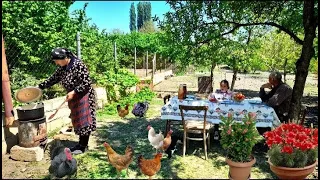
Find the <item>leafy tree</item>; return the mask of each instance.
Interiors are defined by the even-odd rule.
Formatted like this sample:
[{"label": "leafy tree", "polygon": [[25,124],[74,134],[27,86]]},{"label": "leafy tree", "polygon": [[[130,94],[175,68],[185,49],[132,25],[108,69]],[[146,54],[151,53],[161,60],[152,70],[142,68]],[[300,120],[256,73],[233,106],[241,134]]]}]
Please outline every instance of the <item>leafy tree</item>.
[{"label": "leafy tree", "polygon": [[151,33],[155,32],[155,28],[153,23],[150,19],[149,21],[144,22],[143,26],[139,29],[139,32],[144,33]]},{"label": "leafy tree", "polygon": [[298,60],[299,56],[299,52],[301,52],[301,46],[300,46],[291,40],[289,36],[288,36],[284,33],[280,33],[273,31],[269,33],[266,36],[261,39],[261,47],[257,52],[261,58],[262,59],[264,60],[265,64],[268,68],[268,70],[273,71],[277,70],[278,71],[283,71],[284,77],[284,82],[286,79],[286,74],[289,73],[293,73],[296,71],[295,64],[297,58]]},{"label": "leafy tree", "polygon": [[139,2],[137,6],[137,12],[138,10],[137,17],[137,25],[139,31],[143,26],[145,24],[150,21],[151,21],[151,3],[149,2]]},{"label": "leafy tree", "polygon": [[144,12],[143,23],[144,24],[149,21],[151,20],[151,11],[152,13],[151,3],[149,2],[144,2],[143,4],[144,8]]},{"label": "leafy tree", "polygon": [[[253,3],[249,1],[212,1],[196,2],[190,1],[184,2],[170,1],[168,2],[173,11],[166,13],[164,22],[160,22],[160,26],[166,31],[171,33],[175,36],[176,40],[185,44],[199,44],[208,43],[216,38],[227,38],[229,34],[238,34],[245,27],[251,26],[255,27],[258,26],[266,28],[274,27],[287,34],[298,44],[302,46],[301,54],[296,63],[296,76],[293,91],[290,113],[291,118],[297,119],[299,114],[301,101],[311,58],[315,56],[315,51],[313,46],[314,40],[316,36],[315,31],[318,25],[318,1],[310,0],[306,0],[302,2],[298,1],[263,1]],[[299,33],[303,34],[303,39],[298,37]]]},{"label": "leafy tree", "polygon": [[137,27],[136,29],[136,16],[134,2],[131,4],[130,11],[130,22],[129,27],[131,32],[132,32],[136,31]]},{"label": "leafy tree", "polygon": [[139,2],[137,5],[137,26],[138,30],[143,26],[144,18],[145,17],[144,13],[145,13],[144,9],[143,2]]},{"label": "leafy tree", "polygon": [[[74,44],[75,32],[75,28],[68,16],[68,9],[72,2],[73,1],[59,2],[42,2],[38,1],[32,2],[33,1],[22,2],[24,1],[14,2],[4,1],[2,10],[2,31],[5,38],[6,46],[10,46],[10,49],[14,50],[14,53],[7,53],[8,65],[15,65],[15,67],[8,67],[11,69],[17,67],[29,74],[34,73],[36,77],[43,78],[46,76],[47,71],[54,71],[54,66],[49,66],[47,59],[48,59],[51,51],[54,47],[65,46],[69,46],[70,44]],[[45,72],[43,67],[47,67]]]}]

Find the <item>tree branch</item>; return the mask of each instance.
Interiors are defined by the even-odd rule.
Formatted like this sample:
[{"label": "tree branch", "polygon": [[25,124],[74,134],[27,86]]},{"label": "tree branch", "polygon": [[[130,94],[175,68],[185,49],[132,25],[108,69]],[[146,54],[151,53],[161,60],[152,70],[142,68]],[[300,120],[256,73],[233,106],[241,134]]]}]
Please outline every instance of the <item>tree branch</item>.
[{"label": "tree branch", "polygon": [[293,32],[286,28],[276,23],[272,22],[262,22],[252,23],[242,24],[234,22],[225,22],[227,23],[231,23],[236,25],[229,31],[225,33],[221,34],[221,36],[223,36],[227,34],[229,34],[233,32],[237,29],[241,27],[249,26],[260,25],[268,25],[276,27],[280,30],[286,33],[291,36],[294,40],[296,42],[301,45],[303,45],[303,40],[302,40],[293,33]]}]

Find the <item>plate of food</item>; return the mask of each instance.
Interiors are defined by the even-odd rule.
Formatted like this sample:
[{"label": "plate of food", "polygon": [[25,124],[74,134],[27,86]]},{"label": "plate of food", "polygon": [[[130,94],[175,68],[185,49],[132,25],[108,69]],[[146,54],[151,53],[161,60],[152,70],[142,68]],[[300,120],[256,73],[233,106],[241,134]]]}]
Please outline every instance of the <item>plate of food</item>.
[{"label": "plate of food", "polygon": [[245,96],[240,92],[233,95],[233,100],[240,103],[241,102],[245,99]]}]

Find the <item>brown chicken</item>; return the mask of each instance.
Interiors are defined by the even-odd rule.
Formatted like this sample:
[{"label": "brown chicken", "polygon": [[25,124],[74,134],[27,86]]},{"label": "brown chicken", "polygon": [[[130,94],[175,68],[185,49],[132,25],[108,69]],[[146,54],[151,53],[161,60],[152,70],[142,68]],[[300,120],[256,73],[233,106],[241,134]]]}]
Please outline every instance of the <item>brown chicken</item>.
[{"label": "brown chicken", "polygon": [[141,154],[138,158],[138,165],[140,169],[143,174],[149,176],[149,179],[152,179],[153,174],[154,175],[160,170],[161,166],[161,161],[162,155],[161,153],[157,153],[154,158],[155,159],[144,159],[142,155]]},{"label": "brown chicken", "polygon": [[107,156],[109,161],[112,166],[116,168],[117,172],[117,177],[119,177],[119,173],[124,169],[126,169],[127,177],[128,175],[128,167],[131,163],[133,159],[134,150],[133,149],[131,146],[127,146],[124,155],[120,155],[113,150],[110,145],[106,142],[105,141],[104,145],[106,149],[107,152]]},{"label": "brown chicken", "polygon": [[171,139],[171,135],[173,132],[171,129],[167,134],[163,141],[163,144],[161,148],[162,151],[166,151],[170,145],[172,140]]},{"label": "brown chicken", "polygon": [[122,110],[120,105],[117,105],[117,110],[118,114],[122,119],[127,115],[129,114],[129,104],[127,104],[124,109],[123,108]]}]

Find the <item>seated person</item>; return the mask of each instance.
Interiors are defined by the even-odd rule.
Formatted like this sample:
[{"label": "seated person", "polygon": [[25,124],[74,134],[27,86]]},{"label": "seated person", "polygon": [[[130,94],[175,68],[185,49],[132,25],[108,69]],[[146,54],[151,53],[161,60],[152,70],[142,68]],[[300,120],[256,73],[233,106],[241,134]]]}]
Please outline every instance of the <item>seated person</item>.
[{"label": "seated person", "polygon": [[220,89],[217,89],[215,93],[213,93],[209,94],[208,99],[212,102],[216,102],[218,100],[231,99],[232,97],[232,93],[233,95],[232,91],[229,90],[229,82],[226,80],[222,80],[220,83]]},{"label": "seated person", "polygon": [[[233,92],[229,90],[229,82],[226,80],[222,80],[220,83],[220,89],[217,89],[215,93],[213,93],[209,94],[208,99],[212,102],[217,102],[217,100],[230,99],[232,98]],[[218,140],[220,139],[219,130],[219,126],[220,125],[216,124],[214,126],[214,140]]]},{"label": "seated person", "polygon": [[[273,107],[277,115],[281,122],[281,123],[288,122],[289,116],[288,116],[291,98],[292,96],[292,88],[281,80],[282,76],[280,72],[272,72],[269,76],[269,83],[263,84],[260,88],[259,96],[263,102],[272,107]],[[268,93],[265,92],[265,88],[268,88],[272,90]]]}]

